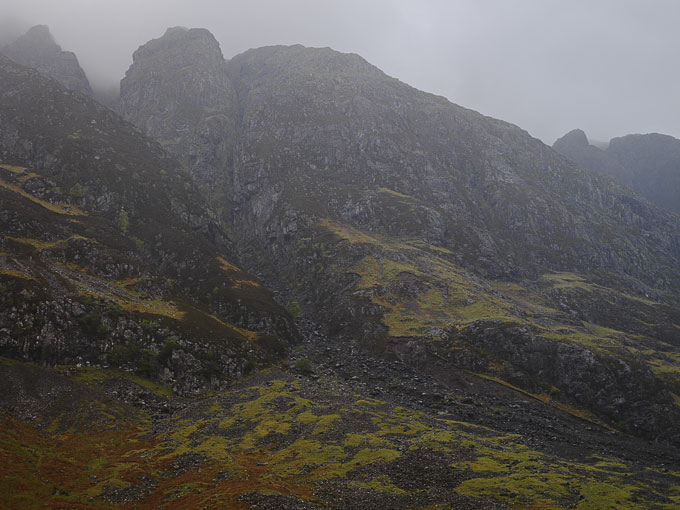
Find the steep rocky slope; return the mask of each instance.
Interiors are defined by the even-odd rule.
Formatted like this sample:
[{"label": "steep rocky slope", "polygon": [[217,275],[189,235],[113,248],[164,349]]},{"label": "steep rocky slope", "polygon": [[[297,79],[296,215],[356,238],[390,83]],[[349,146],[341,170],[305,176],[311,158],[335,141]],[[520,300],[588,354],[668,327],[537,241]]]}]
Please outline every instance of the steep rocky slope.
[{"label": "steep rocky slope", "polygon": [[607,151],[590,144],[585,133],[579,129],[575,129],[556,140],[552,147],[556,151],[573,161],[583,168],[621,178],[623,176],[624,170],[621,165],[607,154]]},{"label": "steep rocky slope", "polygon": [[[628,274],[657,284],[669,277],[668,285],[678,289],[677,275],[673,270],[679,258],[679,225],[605,180],[571,166],[543,144],[516,127],[458,107],[441,98],[420,92],[386,76],[357,56],[300,47],[254,49],[229,61],[228,69],[240,97],[242,141],[234,158],[234,194],[239,213],[234,223],[245,224],[264,238],[267,230],[282,230],[287,220],[285,208],[348,223],[373,232],[399,236],[415,236],[452,250],[461,263],[485,274],[505,277],[532,274],[549,269],[588,272],[607,271]],[[408,197],[398,206],[406,216],[394,218],[395,195],[381,190],[389,190]]]},{"label": "steep rocky slope", "polygon": [[[660,281],[666,277],[678,278],[671,270],[678,258],[678,225],[609,182],[572,167],[539,142],[514,126],[471,112],[432,95],[422,93],[388,77],[356,55],[343,55],[332,51],[297,47],[274,47],[248,51],[229,62],[226,69],[239,99],[238,134],[231,165],[223,157],[232,209],[224,211],[230,221],[258,239],[267,239],[267,230],[280,232],[285,226],[288,205],[307,216],[331,217],[369,230],[397,235],[415,235],[454,250],[458,259],[467,266],[497,276],[533,274],[543,269],[616,271],[677,289],[678,283]],[[202,64],[186,78],[166,71],[162,81],[172,84],[173,94],[156,91],[154,83],[159,80],[153,51],[156,47],[171,48],[178,67],[192,54],[191,31],[184,31],[185,43],[173,46],[174,30],[138,50],[136,61],[122,85],[123,114],[153,135],[146,123],[159,123],[160,117],[143,113],[148,106],[170,113],[167,132],[180,132],[175,124],[193,125],[195,116],[209,117],[197,107],[189,115],[178,107],[177,91],[184,91],[183,101],[202,94],[192,75],[201,75]],[[377,191],[384,188],[414,198],[408,209],[411,221],[394,221],[392,198]],[[224,79],[215,70],[207,82],[220,83]],[[649,235],[639,236],[636,229],[642,229]],[[227,131],[221,137],[229,139],[233,132]],[[162,62],[170,59],[166,50]],[[151,98],[140,104],[139,97]]]},{"label": "steep rocky slope", "polygon": [[[652,207],[609,179],[580,169],[519,128],[463,108],[392,79],[357,55],[345,55],[331,50],[294,46],[253,49],[228,61],[225,68],[238,102],[232,157],[224,159],[226,201],[218,203],[247,261],[288,298],[302,303],[303,314],[317,321],[334,338],[430,371],[438,361],[447,360],[438,371],[443,381],[453,366],[489,373],[536,392],[559,392],[559,399],[592,409],[611,422],[649,436],[677,437],[676,417],[679,410],[670,392],[678,392],[680,226],[677,219]],[[177,113],[170,126],[192,121],[176,108],[177,95],[154,95],[155,58],[141,58],[157,47],[170,48],[174,32],[138,50],[137,58],[120,91],[135,89],[135,97],[152,97],[153,108]],[[170,72],[165,79],[190,96],[200,93],[194,81]],[[162,57],[182,63],[193,46],[184,41]],[[127,115],[143,129],[147,120]],[[211,81],[217,83],[225,77],[213,75]]]},{"label": "steep rocky slope", "polygon": [[92,91],[89,82],[74,53],[62,50],[60,46],[56,43],[47,26],[43,25],[36,25],[23,35],[10,44],[1,49],[0,52],[18,63],[35,69],[54,78],[68,88],[85,94],[92,95]]},{"label": "steep rocky slope", "polygon": [[230,208],[222,206],[230,197],[229,183],[225,180],[230,167],[235,138],[236,108],[236,93],[226,73],[226,65],[217,41],[207,30],[176,27],[168,30],[163,37],[149,42],[134,53],[133,62],[121,84],[119,110],[125,117],[157,140],[192,172],[195,178],[211,196],[220,210]]},{"label": "steep rocky slope", "polygon": [[125,365],[145,375],[175,382],[177,391],[186,392],[209,386],[219,387],[225,380],[284,357],[287,343],[294,340],[294,329],[286,314],[259,283],[237,267],[229,241],[180,166],[159,147],[113,113],[87,97],[68,90],[43,75],[0,56],[0,221],[3,229],[0,244],[0,277],[2,284],[0,315],[0,352],[13,357],[50,364],[77,363]]},{"label": "steep rocky slope", "polygon": [[554,149],[585,168],[610,175],[654,204],[676,213],[680,213],[680,140],[667,135],[656,134],[632,135],[612,139],[605,150],[589,145],[585,133],[580,130],[574,130],[555,142]]}]

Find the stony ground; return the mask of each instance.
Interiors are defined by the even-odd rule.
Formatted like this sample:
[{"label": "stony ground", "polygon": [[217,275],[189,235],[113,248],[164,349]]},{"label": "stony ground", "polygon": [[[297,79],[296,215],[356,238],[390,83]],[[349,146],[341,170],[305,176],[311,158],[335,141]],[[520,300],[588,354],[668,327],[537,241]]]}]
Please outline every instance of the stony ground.
[{"label": "stony ground", "polygon": [[5,360],[0,365],[2,428],[0,444],[3,456],[0,508],[40,508],[47,501],[51,508],[261,508],[266,509],[351,508],[414,508],[499,509],[504,508],[671,509],[680,504],[680,452],[670,446],[636,439],[500,383],[465,372],[451,374],[447,380],[423,375],[400,363],[372,358],[344,346],[331,344],[311,323],[300,323],[306,339],[288,362],[300,368],[299,359],[308,358],[312,369],[303,374],[288,368],[262,371],[226,390],[191,399],[170,398],[166,389],[125,372],[73,367],[50,370]]}]

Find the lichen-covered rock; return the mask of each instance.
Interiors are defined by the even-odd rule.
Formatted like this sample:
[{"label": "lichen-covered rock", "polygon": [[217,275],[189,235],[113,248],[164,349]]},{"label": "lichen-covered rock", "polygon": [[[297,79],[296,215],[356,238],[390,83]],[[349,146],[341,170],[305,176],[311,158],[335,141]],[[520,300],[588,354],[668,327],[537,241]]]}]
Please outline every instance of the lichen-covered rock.
[{"label": "lichen-covered rock", "polygon": [[671,393],[652,373],[643,363],[633,357],[623,358],[595,352],[582,346],[552,340],[533,334],[528,328],[496,322],[477,321],[462,331],[461,336],[472,345],[481,349],[496,359],[512,365],[510,382],[540,392],[538,381],[552,385],[562,397],[591,409],[597,409],[599,414],[606,417],[613,423],[624,425],[631,433],[676,440],[680,438],[675,424],[680,418],[680,410],[676,407]]}]

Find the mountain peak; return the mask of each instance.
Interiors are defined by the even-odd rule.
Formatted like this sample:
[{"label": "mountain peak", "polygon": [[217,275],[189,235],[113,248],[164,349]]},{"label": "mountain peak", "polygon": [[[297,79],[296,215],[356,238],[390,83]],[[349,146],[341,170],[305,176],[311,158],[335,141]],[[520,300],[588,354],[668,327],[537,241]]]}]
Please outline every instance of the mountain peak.
[{"label": "mountain peak", "polygon": [[309,47],[299,44],[287,46],[283,45],[267,46],[249,50],[233,58],[230,62],[234,74],[238,74],[242,69],[257,68],[269,75],[289,75],[293,74],[314,76],[331,75],[350,77],[355,79],[379,77],[388,78],[382,71],[359,55],[354,53],[343,53],[328,47]]},{"label": "mountain peak", "polygon": [[67,88],[90,95],[93,95],[89,82],[74,53],[62,50],[53,37],[47,25],[36,25],[3,49],[2,52],[17,63],[34,69],[55,79]]},{"label": "mountain peak", "polygon": [[[164,147],[179,159],[204,181],[211,182],[216,171],[223,166],[223,148],[216,148],[208,154],[197,155],[198,148],[211,145],[212,141],[233,131],[234,118],[235,92],[226,72],[226,64],[218,42],[208,30],[200,28],[171,27],[161,37],[149,41],[134,52],[132,64],[121,81],[119,111],[126,119],[140,126],[148,133],[164,142]],[[211,112],[210,120],[201,123],[197,112]],[[196,148],[189,151],[174,149],[178,146],[184,148],[186,143]]]},{"label": "mountain peak", "polygon": [[26,40],[32,41],[46,45],[51,45],[58,46],[47,25],[35,25],[28,30],[22,37]]},{"label": "mountain peak", "polygon": [[168,28],[160,38],[154,39],[139,47],[133,54],[133,62],[146,61],[150,59],[163,59],[163,64],[174,66],[186,66],[191,65],[194,59],[222,61],[223,57],[219,44],[211,32],[202,28],[189,28],[177,26]]},{"label": "mountain peak", "polygon": [[189,27],[180,26],[177,26],[173,27],[168,27],[165,32],[164,37],[171,36],[177,34],[183,34],[189,31]]},{"label": "mountain peak", "polygon": [[560,148],[564,147],[577,148],[584,148],[590,145],[587,137],[584,131],[580,129],[574,129],[562,137],[556,140],[552,147],[561,152]]},{"label": "mountain peak", "polygon": [[[62,48],[57,44],[47,25],[35,25],[4,48],[2,51],[15,61],[18,58],[34,58],[38,55],[45,57],[49,55],[51,56],[58,52],[62,52]],[[21,64],[26,65],[21,62],[16,61]]]}]

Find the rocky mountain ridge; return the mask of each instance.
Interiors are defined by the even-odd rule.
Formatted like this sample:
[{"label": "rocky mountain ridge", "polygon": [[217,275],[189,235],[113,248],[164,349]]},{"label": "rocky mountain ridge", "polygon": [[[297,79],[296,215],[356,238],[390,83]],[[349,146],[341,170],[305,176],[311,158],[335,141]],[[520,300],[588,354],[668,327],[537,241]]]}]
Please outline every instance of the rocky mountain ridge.
[{"label": "rocky mountain ridge", "polygon": [[[118,108],[125,118],[142,129],[145,133],[159,141],[169,152],[191,169],[196,180],[206,189],[216,189],[223,186],[223,175],[230,160],[235,126],[236,93],[226,74],[226,65],[217,41],[207,30],[176,27],[168,30],[163,37],[152,41],[139,48],[133,55],[133,63],[121,83],[121,92]],[[148,77],[143,88],[138,86],[141,75]]]},{"label": "rocky mountain ridge", "polygon": [[573,130],[555,142],[554,149],[585,168],[612,176],[622,183],[654,204],[675,213],[680,213],[680,148],[680,140],[667,135],[657,134],[633,134],[612,139],[606,148],[602,149],[589,144],[585,134],[580,130]]},{"label": "rocky mountain ridge", "polygon": [[[483,116],[390,78],[357,55],[342,54],[326,48],[297,46],[252,49],[227,61],[224,69],[230,84],[212,104],[232,105],[230,130],[222,132],[219,144],[202,147],[207,161],[218,153],[223,188],[202,187],[236,238],[244,260],[287,299],[301,302],[304,316],[315,319],[333,339],[428,370],[442,357],[453,367],[487,371],[533,392],[556,386],[562,396],[649,435],[673,429],[669,421],[676,411],[667,378],[660,384],[657,361],[644,360],[643,345],[655,344],[664,357],[677,355],[680,228],[676,218],[654,208],[608,178],[581,169],[515,126]],[[165,140],[184,132],[176,126],[196,126],[212,117],[202,104],[185,114],[178,91],[190,98],[225,83],[214,40],[204,31],[174,29],[139,49],[121,88],[121,104],[135,104],[121,112],[139,126],[166,125]],[[187,68],[197,38],[210,46],[209,65],[201,59]],[[173,93],[156,95],[158,62],[171,62],[163,76]],[[188,154],[197,146],[179,137],[172,150]],[[200,165],[185,161],[201,186]],[[616,398],[614,388],[628,388]]]},{"label": "rocky mountain ridge", "polygon": [[43,25],[36,25],[7,46],[0,48],[0,52],[19,64],[27,66],[52,77],[71,90],[77,91],[92,96],[92,90],[89,82],[74,53],[62,50],[55,41],[47,26]]},{"label": "rocky mountain ridge", "polygon": [[366,508],[548,508],[669,510],[680,504],[680,314],[677,218],[653,207],[607,177],[584,171],[516,127],[406,86],[357,56],[322,48],[276,46],[251,50],[225,62],[212,35],[204,30],[176,28],[139,49],[121,87],[121,110],[140,130],[97,103],[0,56],[0,370],[0,504],[13,507],[123,508]]},{"label": "rocky mountain ridge", "polygon": [[[239,215],[231,224],[247,225],[246,231],[264,236],[277,204],[299,199],[293,193],[304,189],[306,214],[331,215],[333,219],[401,235],[423,235],[440,246],[455,247],[457,256],[467,265],[485,266],[485,272],[499,276],[524,273],[537,263],[543,267],[576,270],[581,261],[639,275],[627,255],[615,260],[615,252],[625,252],[622,246],[605,254],[597,248],[599,233],[592,231],[594,225],[617,229],[621,219],[653,232],[657,228],[667,229],[642,251],[666,251],[667,268],[673,265],[678,256],[677,224],[638,204],[633,209],[622,204],[636,199],[623,191],[565,164],[546,147],[517,128],[458,107],[441,98],[422,93],[389,78],[357,56],[297,46],[264,48],[250,51],[227,62],[227,73],[239,98],[239,114],[233,122],[241,127],[231,167],[226,153],[221,159],[231,200]],[[417,222],[390,224],[382,218],[381,195],[358,196],[382,188],[413,197]],[[121,101],[126,102],[126,91],[136,79],[138,89],[147,85],[146,76],[154,75],[153,68],[142,62],[142,50],[123,84]],[[565,239],[560,248],[560,261],[531,239],[555,235]],[[135,115],[146,115],[148,122],[162,123],[159,118],[133,103],[121,113],[144,128]],[[192,92],[186,97],[201,96],[192,83],[175,76],[166,76],[166,83],[181,84]],[[153,101],[168,101],[166,111],[175,111],[176,96],[155,95]],[[639,245],[645,238],[621,230],[615,238],[628,236],[628,241]],[[571,205],[560,198],[566,194],[584,199]],[[358,195],[352,202],[342,195],[354,186]],[[177,45],[176,60],[181,63],[186,46]],[[520,194],[524,200],[507,203],[507,197]],[[234,102],[232,93],[223,94],[222,103]],[[179,111],[171,117],[193,123]],[[173,123],[163,122],[169,131],[175,130]],[[227,130],[222,139],[235,138]],[[314,190],[314,179],[324,183]],[[587,224],[579,221],[579,216],[587,216]],[[211,79],[225,79],[219,73]]]}]

